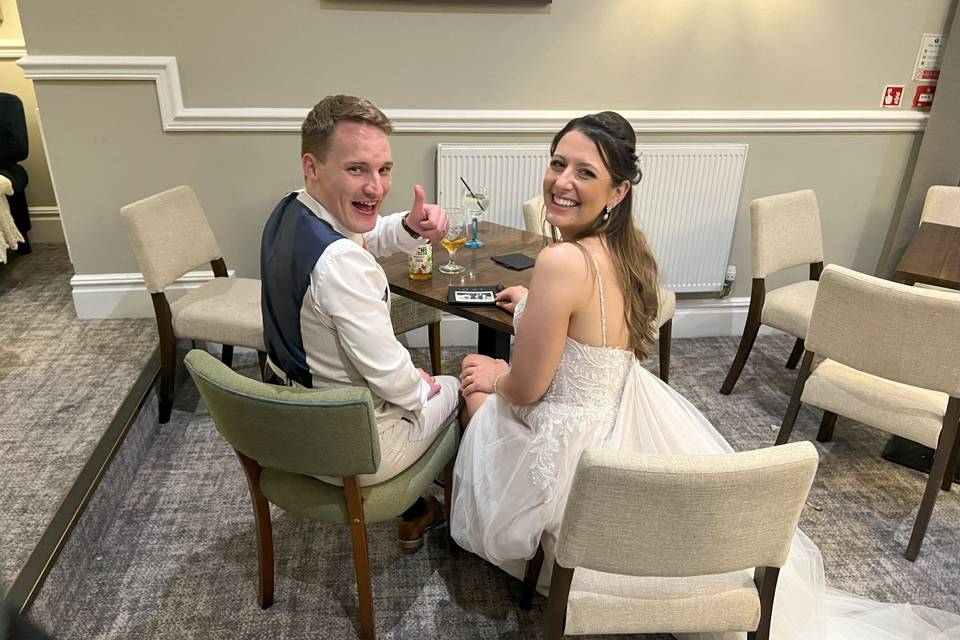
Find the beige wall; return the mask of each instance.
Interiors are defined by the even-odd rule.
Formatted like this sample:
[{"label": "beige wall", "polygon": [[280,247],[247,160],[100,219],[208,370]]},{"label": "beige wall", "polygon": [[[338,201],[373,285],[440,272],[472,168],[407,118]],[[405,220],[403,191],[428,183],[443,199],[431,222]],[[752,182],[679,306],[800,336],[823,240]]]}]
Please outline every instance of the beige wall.
[{"label": "beige wall", "polygon": [[[922,33],[942,32],[952,0],[843,0],[712,0],[558,0],[552,4],[369,2],[361,0],[280,1],[254,11],[223,0],[150,2],[125,0],[63,2],[32,0],[22,10],[31,55],[176,55],[187,107],[307,107],[325,93],[348,92],[369,96],[384,108],[631,110],[659,109],[792,110],[877,109],[884,83],[908,82]],[[74,265],[79,274],[137,271],[117,214],[122,204],[183,182],[196,187],[229,263],[243,275],[256,275],[261,224],[280,194],[300,183],[295,132],[163,132],[152,82],[37,81],[37,88]],[[869,272],[875,268],[892,213],[900,203],[921,133],[866,133],[640,134],[644,141],[738,141],[751,145],[731,260],[739,269],[735,296],[749,293],[749,227],[746,208],[751,198],[794,189],[813,187],[821,198],[827,259]],[[435,143],[465,141],[545,141],[546,134],[399,134],[393,137],[394,157],[398,164],[387,208],[406,208],[414,180],[432,190]]]},{"label": "beige wall", "polygon": [[[16,65],[16,58],[2,56],[0,60],[0,91],[17,95],[23,101],[27,121],[30,150],[28,158],[22,163],[29,175],[30,182],[27,188],[28,203],[30,207],[55,207],[56,202],[40,134],[37,112],[37,101],[32,82],[24,77],[23,70]],[[0,40],[7,44],[13,41],[22,41],[23,38],[19,16],[15,0],[0,0],[0,7],[4,19],[0,25]]]},{"label": "beige wall", "polygon": [[909,80],[922,33],[942,30],[951,0],[558,0],[549,5],[493,0],[450,1],[284,0],[258,5],[220,0],[73,0],[30,0],[21,7],[32,54],[109,55],[174,55],[179,60],[186,104],[197,106],[308,106],[329,92],[360,93],[388,107],[574,109],[876,109],[884,84]]}]

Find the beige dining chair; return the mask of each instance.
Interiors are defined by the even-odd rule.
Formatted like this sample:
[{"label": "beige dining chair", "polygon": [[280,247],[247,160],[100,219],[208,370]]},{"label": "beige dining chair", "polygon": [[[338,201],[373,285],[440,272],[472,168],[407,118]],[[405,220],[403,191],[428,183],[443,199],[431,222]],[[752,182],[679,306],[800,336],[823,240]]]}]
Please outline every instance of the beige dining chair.
[{"label": "beige dining chair", "polygon": [[[135,258],[142,272],[145,286],[152,299],[159,332],[160,354],[159,423],[168,423],[172,409],[175,384],[177,339],[185,339],[223,344],[222,360],[229,366],[232,360],[234,345],[258,350],[261,372],[265,363],[260,296],[260,281],[256,279],[229,277],[223,256],[197,197],[189,186],[179,186],[124,206],[121,213]],[[181,276],[208,263],[216,276],[171,302],[164,291]]]},{"label": "beige dining chair", "polygon": [[[747,632],[750,639],[768,639],[779,571],[786,561],[797,524],[817,468],[818,458],[814,445],[805,443],[737,453],[691,456],[634,453],[604,449],[587,449],[581,456],[566,505],[558,539],[544,621],[544,639],[555,640],[565,635],[725,632]],[[541,568],[531,561],[522,593],[528,605]]]},{"label": "beige dining chair", "polygon": [[[948,492],[956,469],[960,440],[957,435],[960,412],[960,295],[908,286],[860,273],[831,264],[823,272],[806,342],[806,350],[776,444],[788,442],[802,402],[825,410],[817,439],[825,443],[832,438],[837,414],[935,449],[933,462],[905,555],[912,562],[918,555],[940,487]],[[813,368],[814,355],[826,358]]]},{"label": "beige dining chair", "polygon": [[[657,320],[659,355],[659,377],[665,382],[669,382],[670,355],[671,349],[672,320],[676,309],[676,295],[673,291],[659,286],[658,291],[659,304]],[[539,195],[524,202],[522,206],[526,231],[539,234],[555,240],[559,238],[554,229],[546,220],[544,214],[545,210],[543,196]]]},{"label": "beige dining chair", "polygon": [[955,187],[935,185],[928,189],[921,215],[921,222],[927,222],[953,226],[960,226],[960,187]]},{"label": "beige dining chair", "polygon": [[[785,332],[797,338],[786,364],[787,369],[795,369],[804,349],[804,341],[817,290],[817,281],[823,268],[823,249],[819,210],[814,190],[802,190],[752,200],[750,207],[751,220],[752,288],[746,322],[736,354],[720,390],[721,394],[727,395],[731,393],[748,359],[761,325],[767,325]],[[770,274],[787,268],[809,264],[809,279],[767,291],[765,278]]]}]

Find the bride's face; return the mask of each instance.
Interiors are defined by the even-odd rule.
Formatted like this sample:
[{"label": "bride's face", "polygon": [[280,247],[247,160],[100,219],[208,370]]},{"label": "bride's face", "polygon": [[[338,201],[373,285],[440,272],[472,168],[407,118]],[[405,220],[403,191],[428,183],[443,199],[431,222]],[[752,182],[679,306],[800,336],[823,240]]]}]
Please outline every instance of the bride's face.
[{"label": "bride's face", "polygon": [[558,143],[543,180],[543,191],[547,221],[558,228],[564,238],[574,237],[577,233],[590,227],[599,215],[603,214],[607,205],[615,205],[619,200],[611,175],[604,165],[598,150],[593,141],[581,132],[574,130],[565,134]]}]

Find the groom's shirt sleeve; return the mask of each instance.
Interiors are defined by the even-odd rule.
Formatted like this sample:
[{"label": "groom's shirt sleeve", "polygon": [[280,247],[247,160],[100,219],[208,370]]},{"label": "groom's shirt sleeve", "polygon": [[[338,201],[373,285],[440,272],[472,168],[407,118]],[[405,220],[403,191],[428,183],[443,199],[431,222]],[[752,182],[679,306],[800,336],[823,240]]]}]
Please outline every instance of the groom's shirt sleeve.
[{"label": "groom's shirt sleeve", "polygon": [[369,252],[378,257],[387,257],[399,252],[408,253],[413,253],[417,247],[425,242],[422,238],[413,238],[402,226],[402,221],[408,212],[404,211],[385,216],[379,216],[375,228],[363,236]]},{"label": "groom's shirt sleeve", "polygon": [[388,303],[388,284],[384,274],[370,254],[350,241],[340,241],[329,246],[311,274],[314,297],[320,311],[328,316],[334,325],[343,355],[347,357],[375,394],[386,401],[411,411],[421,411],[427,402],[430,388],[413,364],[409,353],[394,336]]}]

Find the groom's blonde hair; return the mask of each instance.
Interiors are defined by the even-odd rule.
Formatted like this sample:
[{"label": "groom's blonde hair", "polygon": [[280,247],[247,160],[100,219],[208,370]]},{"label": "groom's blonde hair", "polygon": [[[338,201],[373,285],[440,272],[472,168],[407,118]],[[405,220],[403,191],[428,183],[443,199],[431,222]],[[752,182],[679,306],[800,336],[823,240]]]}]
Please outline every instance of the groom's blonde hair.
[{"label": "groom's blonde hair", "polygon": [[324,98],[313,107],[301,125],[301,156],[310,153],[320,162],[324,162],[337,124],[342,121],[351,121],[370,125],[378,128],[388,135],[392,132],[392,125],[388,117],[368,99],[341,94]]}]

